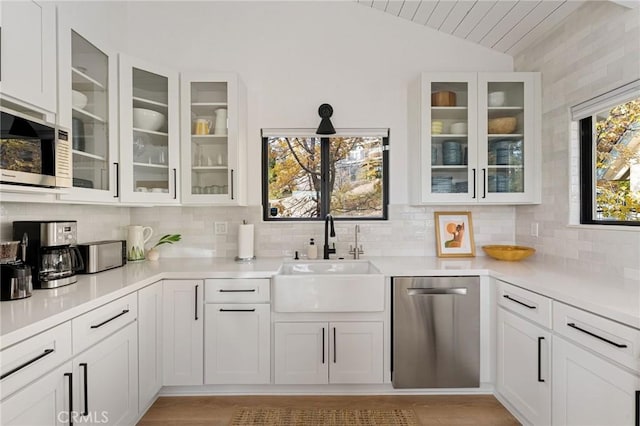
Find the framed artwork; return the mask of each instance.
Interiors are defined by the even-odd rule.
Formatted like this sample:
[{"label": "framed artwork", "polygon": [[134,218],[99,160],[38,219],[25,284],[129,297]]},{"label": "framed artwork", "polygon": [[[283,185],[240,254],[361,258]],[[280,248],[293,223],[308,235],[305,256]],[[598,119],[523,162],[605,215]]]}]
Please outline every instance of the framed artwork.
[{"label": "framed artwork", "polygon": [[471,257],[475,256],[475,247],[473,235],[472,221],[471,212],[435,212],[436,243],[437,253],[437,257]]}]

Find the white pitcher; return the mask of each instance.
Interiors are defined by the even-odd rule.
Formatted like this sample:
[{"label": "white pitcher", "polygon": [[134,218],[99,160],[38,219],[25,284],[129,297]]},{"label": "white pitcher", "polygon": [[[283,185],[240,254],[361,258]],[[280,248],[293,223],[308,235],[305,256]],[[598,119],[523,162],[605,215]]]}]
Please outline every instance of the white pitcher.
[{"label": "white pitcher", "polygon": [[128,226],[128,232],[126,244],[127,244],[127,260],[131,261],[144,260],[145,256],[144,246],[153,235],[153,231],[151,227],[145,227],[137,225]]},{"label": "white pitcher", "polygon": [[221,108],[216,110],[215,111],[215,126],[214,135],[227,135],[227,109]]}]

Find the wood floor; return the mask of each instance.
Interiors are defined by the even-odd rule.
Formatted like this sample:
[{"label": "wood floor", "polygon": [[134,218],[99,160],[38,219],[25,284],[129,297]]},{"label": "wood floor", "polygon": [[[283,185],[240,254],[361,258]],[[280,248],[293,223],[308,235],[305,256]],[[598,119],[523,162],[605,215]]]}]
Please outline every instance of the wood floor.
[{"label": "wood floor", "polygon": [[341,408],[378,409],[413,409],[421,425],[463,425],[486,426],[520,425],[518,421],[491,395],[440,395],[436,396],[269,396],[161,397],[153,405],[137,425],[144,426],[171,425],[202,425],[217,426],[228,425],[237,407],[308,408],[328,408],[337,409]]}]

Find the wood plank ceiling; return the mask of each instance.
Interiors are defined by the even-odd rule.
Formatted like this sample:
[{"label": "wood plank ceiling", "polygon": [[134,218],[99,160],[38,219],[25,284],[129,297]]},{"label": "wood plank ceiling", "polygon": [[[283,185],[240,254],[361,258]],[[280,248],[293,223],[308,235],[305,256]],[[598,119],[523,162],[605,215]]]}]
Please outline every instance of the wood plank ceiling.
[{"label": "wood plank ceiling", "polygon": [[528,0],[457,0],[357,0],[359,4],[377,9],[411,21],[417,24],[423,25],[510,55],[515,55],[544,34],[583,4],[585,0],[542,0],[538,1]]}]

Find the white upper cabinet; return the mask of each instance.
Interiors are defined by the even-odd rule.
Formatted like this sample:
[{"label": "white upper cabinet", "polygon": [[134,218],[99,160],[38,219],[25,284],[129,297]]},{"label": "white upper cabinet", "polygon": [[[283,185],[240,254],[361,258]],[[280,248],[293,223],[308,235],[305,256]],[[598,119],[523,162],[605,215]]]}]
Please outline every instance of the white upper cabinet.
[{"label": "white upper cabinet", "polygon": [[419,134],[415,139],[419,144],[411,154],[419,154],[413,163],[413,183],[412,197],[415,204],[456,203],[464,204],[477,203],[489,204],[494,203],[512,204],[540,202],[539,170],[540,166],[540,81],[538,73],[424,73],[420,81],[418,110]]},{"label": "white upper cabinet", "polygon": [[73,154],[73,185],[68,194],[60,195],[60,199],[65,200],[97,202],[118,202],[117,181],[118,177],[117,76],[117,59],[115,53],[109,49],[104,32],[96,31],[95,27],[76,17],[75,19],[61,9],[58,15],[58,123],[71,130]]},{"label": "white upper cabinet", "polygon": [[178,184],[179,150],[178,75],[176,71],[152,64],[120,54],[119,69],[120,99],[120,197],[123,202],[141,204],[179,204]]},{"label": "white upper cabinet", "polygon": [[182,200],[184,204],[208,204],[241,205],[245,203],[244,177],[246,173],[244,165],[246,161],[244,122],[243,114],[244,108],[244,90],[236,74],[230,73],[207,74],[191,73],[181,73],[181,108]]},{"label": "white upper cabinet", "polygon": [[40,109],[50,112],[56,112],[56,6],[54,2],[40,1],[3,1],[1,6],[0,25],[2,29],[2,34],[0,48],[1,63],[0,78],[0,91],[2,95]]}]

